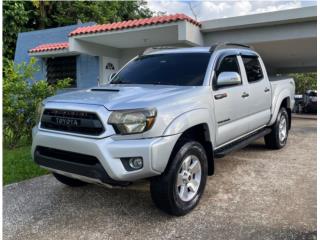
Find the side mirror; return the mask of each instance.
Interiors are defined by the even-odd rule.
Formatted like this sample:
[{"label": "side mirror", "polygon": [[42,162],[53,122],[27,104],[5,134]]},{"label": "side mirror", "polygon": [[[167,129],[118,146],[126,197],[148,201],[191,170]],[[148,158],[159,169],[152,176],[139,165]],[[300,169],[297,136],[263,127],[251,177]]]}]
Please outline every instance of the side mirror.
[{"label": "side mirror", "polygon": [[221,72],[218,76],[217,82],[217,86],[221,86],[236,85],[241,84],[241,79],[240,75],[236,72]]},{"label": "side mirror", "polygon": [[108,82],[110,83],[115,75],[116,75],[115,71],[113,74],[112,72],[109,76]]}]

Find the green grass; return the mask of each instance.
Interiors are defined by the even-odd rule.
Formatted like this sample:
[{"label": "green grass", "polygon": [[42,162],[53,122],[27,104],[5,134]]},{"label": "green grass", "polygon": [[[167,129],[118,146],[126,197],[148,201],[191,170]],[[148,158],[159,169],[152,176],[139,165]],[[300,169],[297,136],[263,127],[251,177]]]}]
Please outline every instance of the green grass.
[{"label": "green grass", "polygon": [[33,162],[31,156],[31,146],[25,146],[23,147],[19,147],[14,149],[10,149],[4,148],[3,151],[3,183],[4,185],[28,179],[48,173],[48,171],[42,169],[37,165]]}]

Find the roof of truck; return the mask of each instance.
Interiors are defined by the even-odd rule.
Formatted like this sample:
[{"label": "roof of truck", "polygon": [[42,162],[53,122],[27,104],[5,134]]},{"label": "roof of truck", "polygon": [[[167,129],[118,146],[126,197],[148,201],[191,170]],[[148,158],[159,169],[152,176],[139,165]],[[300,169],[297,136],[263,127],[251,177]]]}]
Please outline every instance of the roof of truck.
[{"label": "roof of truck", "polygon": [[[212,47],[192,47],[182,48],[176,47],[178,48],[163,48],[159,47],[161,48],[151,48],[149,52],[148,49],[144,52],[144,55],[159,54],[182,53],[209,53],[211,48]],[[221,50],[227,50],[225,49],[232,50],[240,50],[244,52],[247,52],[256,53],[253,49],[240,47],[232,46],[228,46],[220,48],[216,51]]]},{"label": "roof of truck", "polygon": [[194,47],[184,48],[180,48],[176,47],[178,48],[155,48],[150,50],[150,52],[145,53],[146,55],[150,54],[169,53],[199,53],[203,52],[203,53],[207,52],[208,54],[210,47]]}]

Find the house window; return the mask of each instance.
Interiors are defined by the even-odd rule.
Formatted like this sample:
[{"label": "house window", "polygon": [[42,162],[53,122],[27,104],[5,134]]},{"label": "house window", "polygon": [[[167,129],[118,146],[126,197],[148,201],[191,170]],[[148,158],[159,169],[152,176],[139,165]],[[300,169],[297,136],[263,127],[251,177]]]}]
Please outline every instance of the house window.
[{"label": "house window", "polygon": [[50,84],[54,84],[58,82],[56,81],[62,80],[67,78],[71,78],[72,80],[70,87],[73,88],[77,87],[76,80],[76,56],[70,56],[66,57],[62,57],[48,58],[47,61],[47,80]]}]

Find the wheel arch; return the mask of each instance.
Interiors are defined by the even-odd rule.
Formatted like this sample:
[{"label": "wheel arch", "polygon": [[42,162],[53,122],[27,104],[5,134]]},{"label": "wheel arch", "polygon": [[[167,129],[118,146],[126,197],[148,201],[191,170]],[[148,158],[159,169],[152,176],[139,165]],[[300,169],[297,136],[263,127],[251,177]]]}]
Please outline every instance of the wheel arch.
[{"label": "wheel arch", "polygon": [[291,112],[290,101],[290,97],[287,97],[283,99],[280,105],[279,111],[282,108],[280,107],[284,107],[286,110],[288,114],[288,127],[290,130],[291,126],[291,114],[292,110]]},{"label": "wheel arch", "polygon": [[184,143],[189,140],[193,140],[199,142],[204,148],[206,153],[208,166],[208,173],[207,173],[209,176],[214,174],[214,165],[213,146],[210,137],[210,133],[208,124],[206,123],[201,123],[190,127],[184,131],[178,139],[171,153],[169,161],[167,165],[167,167],[171,165],[170,164],[177,151],[179,150],[183,143]]},{"label": "wheel arch", "polygon": [[289,130],[291,127],[291,101],[290,96],[285,90],[278,98],[275,104],[273,105],[275,106],[273,110],[272,117],[269,123],[269,125],[273,125],[277,118],[277,116],[281,107],[284,107],[287,111],[289,119]]},{"label": "wheel arch", "polygon": [[213,143],[214,137],[214,122],[212,118],[209,113],[208,109],[204,108],[198,108],[200,109],[195,109],[184,113],[176,117],[168,126],[165,130],[163,134],[164,136],[169,135],[171,135],[183,133],[192,127],[197,126],[195,125],[205,124],[207,132],[207,138],[208,136]]}]

